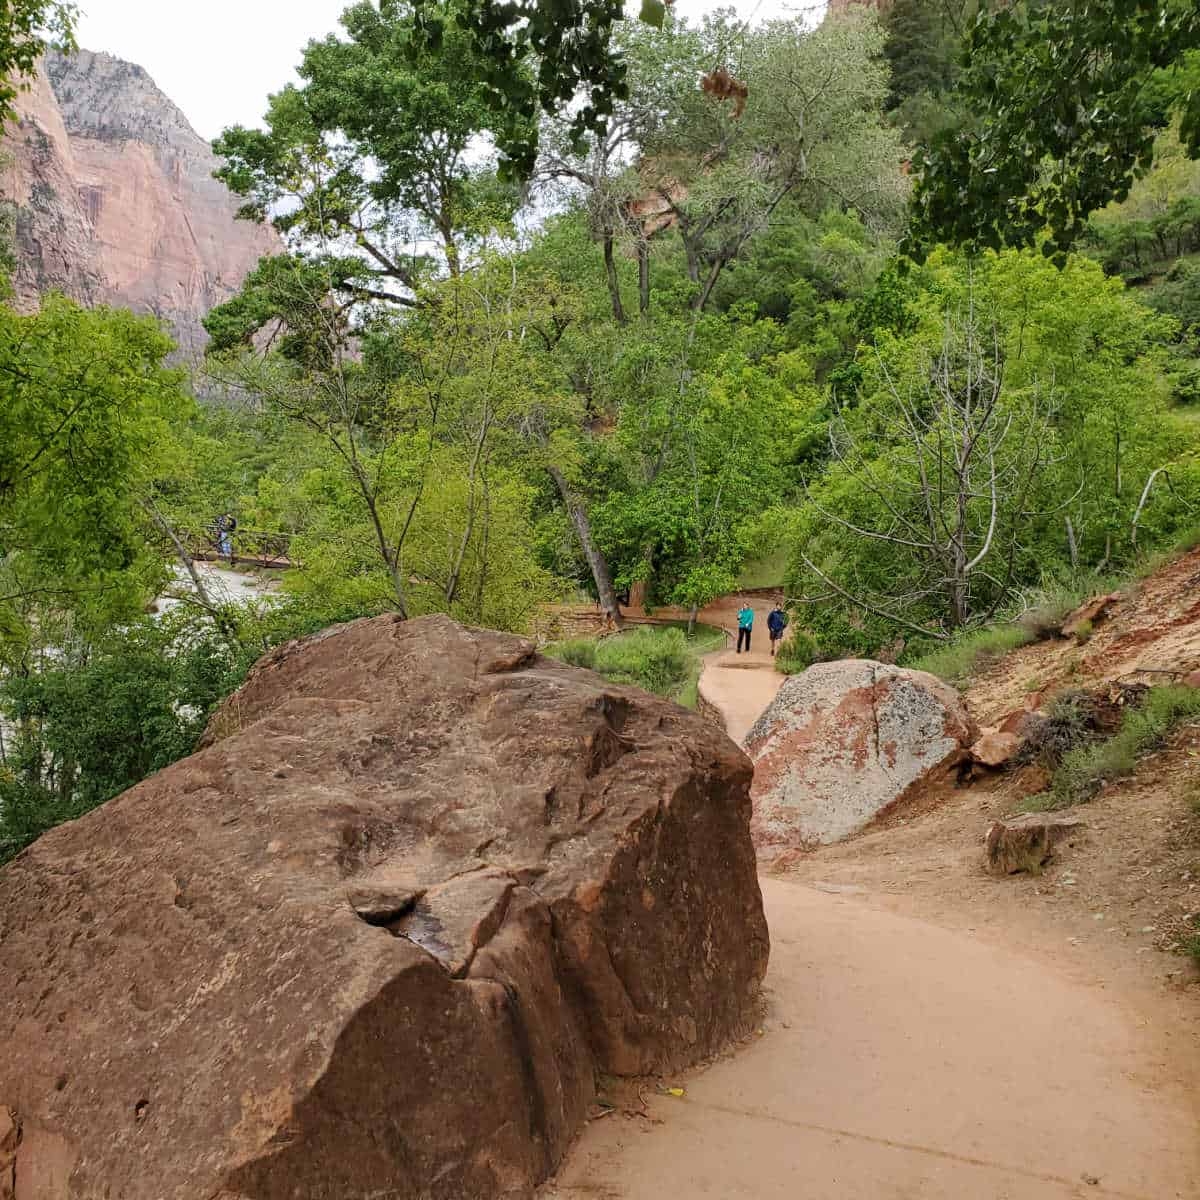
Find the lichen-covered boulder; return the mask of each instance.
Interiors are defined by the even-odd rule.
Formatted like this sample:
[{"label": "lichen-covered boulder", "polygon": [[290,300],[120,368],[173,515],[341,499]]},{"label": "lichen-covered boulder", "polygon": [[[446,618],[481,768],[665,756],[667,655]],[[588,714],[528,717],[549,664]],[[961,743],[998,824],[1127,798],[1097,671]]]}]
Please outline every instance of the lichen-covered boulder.
[{"label": "lichen-covered boulder", "polygon": [[673,1071],[701,1060],[750,1028],[769,949],[749,832],[749,761],[718,729],[675,705],[538,656],[529,642],[432,618],[406,622],[386,617],[355,623],[271,653],[215,718],[203,749],[79,821],[49,833],[0,873],[0,1196],[14,1179],[21,1200],[361,1200],[478,1200],[525,1196],[554,1169],[587,1113],[596,1075]]},{"label": "lichen-covered boulder", "polygon": [[786,681],[778,695],[747,735],[746,748],[755,764],[753,836],[759,848],[794,849],[841,840],[858,831],[932,775],[960,763],[976,732],[958,691],[932,675],[866,660],[844,660],[816,665]]}]

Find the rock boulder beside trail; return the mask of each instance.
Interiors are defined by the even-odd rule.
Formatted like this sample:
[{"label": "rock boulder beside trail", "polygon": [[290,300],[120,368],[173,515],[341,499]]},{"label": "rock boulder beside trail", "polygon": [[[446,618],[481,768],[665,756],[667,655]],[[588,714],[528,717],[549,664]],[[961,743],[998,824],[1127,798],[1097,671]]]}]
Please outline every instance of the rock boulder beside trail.
[{"label": "rock boulder beside trail", "polygon": [[786,681],[777,697],[747,735],[746,748],[755,764],[753,836],[757,846],[781,851],[841,840],[860,830],[923,782],[961,762],[976,733],[959,692],[932,675],[867,660],[844,660],[818,664]]},{"label": "rock boulder beside trail", "polygon": [[1037,873],[1053,857],[1058,844],[1076,837],[1085,825],[1079,818],[1048,813],[1032,813],[992,823],[985,837],[985,853],[987,868],[993,874],[1004,876],[1021,872]]},{"label": "rock boulder beside trail", "polygon": [[28,1200],[364,1200],[478,1200],[524,1197],[555,1168],[586,1116],[597,1072],[622,1075],[675,1071],[703,1059],[752,1027],[769,948],[749,831],[750,762],[717,728],[669,703],[538,656],[529,642],[432,617],[405,623],[386,617],[351,624],[272,652],[214,718],[204,748],[82,819],[49,833],[0,873],[0,932],[5,990],[0,1008],[0,1187]]}]

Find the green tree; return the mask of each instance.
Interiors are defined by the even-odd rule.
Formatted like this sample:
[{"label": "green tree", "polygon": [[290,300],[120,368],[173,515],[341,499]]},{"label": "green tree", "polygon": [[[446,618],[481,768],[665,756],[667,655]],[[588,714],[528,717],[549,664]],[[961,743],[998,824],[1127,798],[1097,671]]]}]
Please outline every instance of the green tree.
[{"label": "green tree", "polygon": [[992,6],[970,31],[960,99],[975,117],[970,126],[943,132],[920,163],[916,207],[920,235],[978,248],[1033,244],[1048,229],[1047,252],[1062,258],[1081,238],[1088,215],[1111,201],[1127,197],[1135,175],[1150,168],[1156,135],[1179,111],[1182,142],[1193,155],[1200,153],[1200,88],[1195,87],[1200,64],[1200,11],[1192,0],[1102,0],[1092,3],[1063,3],[1059,0],[1025,0]]},{"label": "green tree", "polygon": [[664,204],[682,249],[696,309],[705,309],[722,275],[789,199],[812,218],[832,205],[856,212],[876,230],[898,226],[907,192],[900,167],[904,154],[895,132],[884,124],[881,111],[888,84],[888,70],[882,59],[883,35],[873,15],[863,12],[809,30],[802,21],[776,21],[740,34],[723,16],[708,19],[693,52],[700,63],[721,54],[728,70],[750,90],[744,109],[699,90],[681,92],[677,106],[663,115],[641,144],[643,185]]},{"label": "green tree", "polygon": [[[529,490],[520,479],[531,445],[539,456],[544,437],[527,434],[555,404],[536,346],[553,344],[559,315],[535,281],[520,282],[503,262],[484,261],[471,271],[429,286],[430,305],[416,313],[379,317],[351,331],[345,312],[327,303],[327,291],[302,270],[295,288],[280,288],[280,315],[293,340],[227,357],[221,370],[305,436],[297,446],[301,462],[281,462],[258,486],[258,515],[273,525],[285,520],[296,528],[292,555],[304,565],[289,581],[293,589],[327,606],[396,611],[405,616],[444,610],[481,622],[487,614],[506,625],[527,621],[531,605],[554,591],[516,535],[528,529]],[[518,589],[526,604],[511,602]],[[496,599],[507,588],[509,602]]]},{"label": "green tree", "polygon": [[0,128],[12,120],[16,96],[36,70],[38,62],[47,48],[74,49],[74,29],[78,11],[77,5],[63,0],[7,0],[0,8]]},{"label": "green tree", "polygon": [[[290,85],[270,98],[265,129],[230,128],[213,145],[226,162],[216,174],[247,201],[241,215],[271,222],[299,250],[318,246],[336,283],[356,296],[410,305],[429,274],[433,243],[452,275],[461,268],[465,242],[511,220],[517,196],[497,184],[493,166],[479,152],[488,140],[511,128],[514,118],[494,111],[469,34],[458,25],[452,3],[423,9],[426,18],[437,12],[445,30],[435,46],[421,48],[415,37],[416,12],[411,5],[389,0],[358,0],[341,17],[346,37],[331,36],[308,43],[299,68],[301,86]],[[355,247],[358,253],[348,256],[341,246]]]},{"label": "green tree", "polygon": [[0,306],[0,620],[18,639],[30,612],[39,607],[70,609],[100,623],[140,609],[163,575],[164,562],[160,547],[150,537],[142,504],[167,456],[172,422],[183,419],[192,404],[181,391],[181,374],[161,366],[173,346],[154,321],[119,310],[86,310],[62,297],[48,297],[39,313],[25,317]]},{"label": "green tree", "polygon": [[[615,101],[626,95],[625,64],[611,43],[614,26],[625,13],[620,0],[575,0],[569,5],[543,0],[465,0],[453,11],[432,0],[418,0],[418,53],[436,53],[459,29],[468,32],[474,53],[472,81],[486,85],[489,102],[504,119],[499,144],[505,155],[504,173],[511,179],[529,177],[535,166],[538,149],[537,110],[553,114],[580,98],[571,126],[577,140],[587,131],[602,133]],[[660,0],[643,0],[643,18],[661,25],[665,8]]]},{"label": "green tree", "polygon": [[0,680],[0,801],[0,862],[8,860],[50,827],[78,817],[192,751],[212,708],[234,684],[245,666],[210,630],[181,610],[164,620],[139,619],[90,638],[65,640],[39,663]]},{"label": "green tree", "polygon": [[910,279],[906,321],[894,333],[881,326],[861,354],[861,380],[827,433],[830,461],[811,467],[806,498],[794,530],[793,595],[810,600],[810,622],[829,650],[869,651],[898,633],[938,639],[1020,604],[1021,591],[1059,572],[1121,565],[1136,553],[1133,522],[1146,483],[1166,467],[1184,500],[1164,489],[1149,500],[1155,537],[1185,524],[1196,481],[1184,466],[1193,440],[1185,423],[1170,413],[1161,346],[1173,329],[1087,260],[1073,255],[1060,271],[1034,251],[987,254],[973,261],[939,250]]},{"label": "green tree", "polygon": [[963,38],[981,8],[979,0],[893,0],[881,17],[886,36],[884,54],[890,67],[891,81],[887,107],[912,145],[927,146],[938,132],[959,124],[963,118],[952,98],[959,78]]}]

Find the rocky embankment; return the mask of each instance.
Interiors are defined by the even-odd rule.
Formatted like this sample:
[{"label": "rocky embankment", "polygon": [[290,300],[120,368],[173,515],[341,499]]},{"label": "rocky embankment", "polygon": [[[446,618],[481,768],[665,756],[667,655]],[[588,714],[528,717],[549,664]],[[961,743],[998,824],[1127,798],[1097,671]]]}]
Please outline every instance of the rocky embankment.
[{"label": "rocky embankment", "polygon": [[239,201],[211,174],[219,163],[211,149],[141,67],[107,55],[82,51],[70,56],[49,54],[30,91],[17,97],[18,119],[4,139],[0,178],[0,195],[13,211],[15,264],[13,283],[19,306],[34,308],[43,294],[56,289],[88,305],[106,303],[156,315],[168,323],[186,361],[196,361],[207,341],[201,322],[209,310],[232,296],[263,255],[279,251],[278,237],[270,227],[235,219]]},{"label": "rocky embankment", "polygon": [[598,1078],[678,1070],[705,1059],[754,1027],[769,946],[749,829],[751,764],[719,729],[672,704],[538,656],[529,642],[432,617],[403,623],[388,617],[349,624],[271,653],[213,719],[202,750],[78,821],[50,832],[0,873],[0,929],[6,989],[0,1024],[0,1195],[55,1200],[197,1200],[274,1197],[475,1200],[524,1196],[556,1167],[587,1115]]}]

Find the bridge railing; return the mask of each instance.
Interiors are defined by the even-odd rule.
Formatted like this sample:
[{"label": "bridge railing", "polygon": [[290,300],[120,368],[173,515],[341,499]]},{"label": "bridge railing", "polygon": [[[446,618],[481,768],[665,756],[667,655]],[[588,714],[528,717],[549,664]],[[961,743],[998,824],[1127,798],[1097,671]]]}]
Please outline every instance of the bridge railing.
[{"label": "bridge railing", "polygon": [[[290,555],[292,535],[280,532],[256,530],[239,527],[228,535],[232,560],[270,568],[286,568],[294,565]],[[201,529],[193,528],[179,530],[188,552],[195,561],[220,561],[226,557],[222,544],[222,537],[215,527]]]}]

